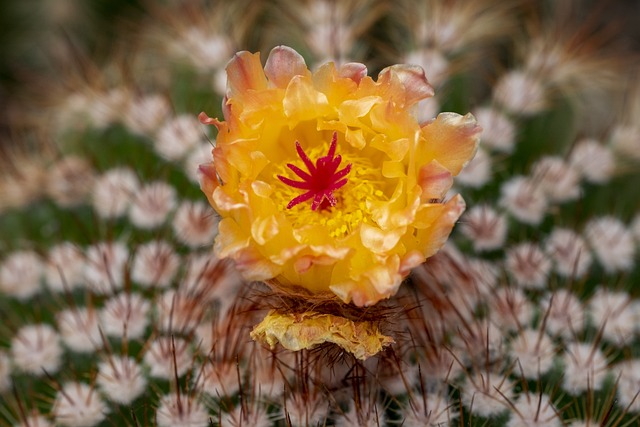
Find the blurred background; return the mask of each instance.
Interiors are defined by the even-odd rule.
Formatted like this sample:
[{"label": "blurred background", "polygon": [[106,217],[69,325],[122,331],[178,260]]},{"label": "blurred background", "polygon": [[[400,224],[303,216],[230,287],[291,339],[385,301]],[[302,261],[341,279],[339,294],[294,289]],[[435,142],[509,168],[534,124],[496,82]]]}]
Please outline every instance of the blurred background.
[{"label": "blurred background", "polygon": [[[0,5],[0,95],[5,102],[37,75],[55,75],[61,61],[74,61],[73,54],[82,54],[99,63],[109,59],[115,45],[134,41],[142,31],[141,26],[148,25],[153,16],[154,5],[176,3],[169,0],[148,1],[144,0],[98,0],[87,2],[76,0],[27,0],[23,1],[5,1]],[[636,52],[640,49],[640,3],[634,0],[585,0],[577,3],[576,14],[587,15],[590,10],[597,11],[597,20],[616,28],[616,42]],[[296,4],[295,0],[288,1],[262,0],[253,3],[253,7],[268,9],[268,4]],[[528,1],[532,13],[554,2],[541,0]],[[196,0],[184,2],[193,4],[204,3]],[[244,49],[255,49],[261,46],[245,46]]]}]

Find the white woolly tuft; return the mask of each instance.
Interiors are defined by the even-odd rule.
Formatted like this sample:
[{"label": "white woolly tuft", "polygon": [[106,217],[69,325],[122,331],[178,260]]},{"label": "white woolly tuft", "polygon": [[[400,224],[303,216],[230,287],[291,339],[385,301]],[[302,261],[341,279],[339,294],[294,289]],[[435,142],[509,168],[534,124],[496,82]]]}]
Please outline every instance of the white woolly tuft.
[{"label": "white woolly tuft", "polygon": [[156,181],[144,185],[134,196],[131,207],[129,211],[129,218],[134,225],[143,229],[153,229],[158,227],[166,221],[170,212],[176,207],[176,192],[174,188],[168,184],[160,181]]},{"label": "white woolly tuft", "polygon": [[40,289],[40,285],[43,269],[42,262],[37,254],[32,251],[25,250],[11,253],[0,263],[0,292],[24,301],[34,296]]},{"label": "white woolly tuft", "polygon": [[156,422],[159,427],[205,427],[209,426],[210,415],[204,406],[197,400],[189,396],[179,396],[176,394],[172,394],[161,397],[156,413]]},{"label": "white woolly tuft", "polygon": [[50,374],[54,373],[58,371],[61,363],[62,349],[59,342],[60,338],[56,331],[51,326],[44,324],[34,324],[32,325],[26,325],[19,329],[11,342],[11,349],[10,353],[14,365],[20,370],[35,376],[43,375],[45,371]]},{"label": "white woolly tuft", "polygon": [[108,408],[101,399],[99,394],[92,387],[87,384],[76,382],[72,382],[64,385],[57,394],[53,406],[52,413],[53,413],[57,424],[72,427],[89,427],[96,426],[105,419],[108,412]]},{"label": "white woolly tuft", "polygon": [[111,356],[105,361],[101,362],[98,366],[98,375],[96,381],[101,390],[108,399],[122,405],[130,405],[137,398],[144,393],[147,387],[147,381],[143,374],[141,366],[132,358],[128,357],[123,357]]}]

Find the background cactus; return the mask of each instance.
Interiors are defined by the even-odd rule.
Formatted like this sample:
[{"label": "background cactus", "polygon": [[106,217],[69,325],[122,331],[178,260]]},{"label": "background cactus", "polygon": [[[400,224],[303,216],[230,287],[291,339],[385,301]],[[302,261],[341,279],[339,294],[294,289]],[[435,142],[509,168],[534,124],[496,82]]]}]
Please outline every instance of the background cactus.
[{"label": "background cactus", "polygon": [[[640,307],[638,255],[640,220],[637,187],[640,182],[640,92],[637,57],[628,49],[628,36],[600,17],[595,2],[465,1],[420,0],[211,2],[172,0],[146,8],[108,31],[118,36],[112,52],[93,56],[83,53],[82,43],[95,47],[99,34],[73,41],[47,58],[56,66],[29,78],[8,109],[11,124],[3,134],[0,206],[0,425],[41,426],[153,425],[166,426],[377,425],[634,426],[640,413]],[[196,166],[208,160],[215,136],[196,119],[200,110],[219,116],[225,64],[236,50],[268,51],[277,44],[291,45],[303,54],[311,68],[325,60],[365,62],[371,74],[391,63],[419,63],[436,89],[436,97],[422,102],[417,113],[426,120],[440,111],[473,112],[484,130],[480,150],[455,183],[469,205],[446,248],[415,270],[397,296],[363,312],[397,340],[388,350],[364,362],[331,347],[297,353],[265,349],[250,340],[249,332],[271,306],[293,304],[258,284],[243,284],[230,262],[215,259],[210,251],[218,220],[197,185]],[[80,23],[94,15],[73,7],[77,15],[54,15]]]}]

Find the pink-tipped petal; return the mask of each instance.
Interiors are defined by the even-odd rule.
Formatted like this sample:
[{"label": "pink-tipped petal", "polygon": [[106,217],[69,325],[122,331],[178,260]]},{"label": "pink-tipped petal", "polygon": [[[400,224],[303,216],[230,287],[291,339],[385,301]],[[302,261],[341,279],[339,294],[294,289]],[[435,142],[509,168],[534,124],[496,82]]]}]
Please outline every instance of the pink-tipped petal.
[{"label": "pink-tipped petal", "polygon": [[453,183],[453,177],[450,171],[445,168],[438,162],[434,160],[420,169],[418,177],[418,184],[422,189],[421,199],[424,201],[428,201],[434,199],[438,200],[442,199],[447,192],[451,187]]},{"label": "pink-tipped petal", "polygon": [[310,75],[303,57],[290,47],[284,46],[278,46],[271,50],[264,69],[266,75],[270,83],[280,88],[286,88],[293,76],[298,75]]},{"label": "pink-tipped petal", "polygon": [[405,107],[408,107],[423,99],[434,96],[434,88],[429,83],[422,68],[415,65],[410,65],[402,64],[400,65],[394,65],[386,68],[381,71],[380,76],[383,79],[388,72],[394,75],[402,82],[406,90],[405,95]]},{"label": "pink-tipped petal", "polygon": [[423,263],[426,259],[424,255],[420,251],[414,250],[407,253],[402,259],[400,264],[399,273],[400,275],[405,276],[410,273],[413,268],[417,267]]},{"label": "pink-tipped petal", "polygon": [[210,202],[212,201],[212,196],[215,189],[219,186],[219,182],[216,170],[213,163],[206,163],[208,164],[203,164],[198,167],[198,175],[201,191],[206,195]]},{"label": "pink-tipped petal", "polygon": [[357,84],[367,75],[367,68],[364,64],[352,62],[344,64],[338,69],[338,76],[348,78],[352,80]]},{"label": "pink-tipped petal", "polygon": [[209,117],[206,113],[202,112],[197,116],[199,120],[202,124],[207,125],[212,125],[219,129],[221,125],[221,121],[216,118],[213,118]]}]

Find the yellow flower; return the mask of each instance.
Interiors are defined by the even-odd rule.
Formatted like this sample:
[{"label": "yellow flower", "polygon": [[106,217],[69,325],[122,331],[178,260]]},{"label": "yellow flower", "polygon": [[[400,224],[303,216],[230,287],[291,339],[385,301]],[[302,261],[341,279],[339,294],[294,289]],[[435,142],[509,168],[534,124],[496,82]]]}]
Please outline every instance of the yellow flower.
[{"label": "yellow flower", "polygon": [[409,272],[439,250],[464,209],[464,203],[459,194],[444,203],[443,199],[452,184],[452,179],[475,154],[480,130],[472,116],[444,113],[427,123],[418,124],[414,111],[418,101],[434,94],[421,68],[407,65],[396,65],[383,69],[376,81],[369,77],[364,64],[350,63],[337,67],[332,63],[324,64],[313,73],[308,70],[302,57],[291,48],[280,46],[272,50],[263,69],[258,53],[238,52],[227,66],[228,90],[223,102],[224,122],[200,114],[201,122],[216,125],[218,132],[212,163],[200,166],[201,187],[220,216],[219,231],[214,247],[216,256],[232,258],[246,279],[264,281],[284,292],[313,299],[337,298],[361,306],[368,306],[393,295]]}]

